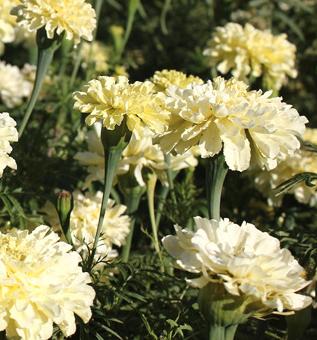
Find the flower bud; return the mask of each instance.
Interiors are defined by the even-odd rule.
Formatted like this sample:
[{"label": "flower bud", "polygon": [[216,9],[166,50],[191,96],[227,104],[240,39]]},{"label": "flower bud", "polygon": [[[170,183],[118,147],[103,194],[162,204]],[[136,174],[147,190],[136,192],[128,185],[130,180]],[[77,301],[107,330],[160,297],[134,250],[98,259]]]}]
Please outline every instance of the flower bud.
[{"label": "flower bud", "polygon": [[63,190],[58,194],[56,207],[63,232],[68,242],[68,243],[72,243],[71,240],[70,232],[69,228],[70,222],[70,216],[73,209],[73,198],[71,193]]}]

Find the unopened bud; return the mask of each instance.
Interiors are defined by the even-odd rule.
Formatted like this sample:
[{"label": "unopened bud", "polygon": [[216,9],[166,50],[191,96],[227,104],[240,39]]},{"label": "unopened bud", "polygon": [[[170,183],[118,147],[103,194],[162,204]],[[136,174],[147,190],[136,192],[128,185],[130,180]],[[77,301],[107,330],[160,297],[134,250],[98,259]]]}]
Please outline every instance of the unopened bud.
[{"label": "unopened bud", "polygon": [[70,219],[71,213],[73,209],[73,198],[71,193],[63,190],[58,194],[56,207],[63,232],[68,242],[71,243],[71,239],[69,227],[70,225]]}]

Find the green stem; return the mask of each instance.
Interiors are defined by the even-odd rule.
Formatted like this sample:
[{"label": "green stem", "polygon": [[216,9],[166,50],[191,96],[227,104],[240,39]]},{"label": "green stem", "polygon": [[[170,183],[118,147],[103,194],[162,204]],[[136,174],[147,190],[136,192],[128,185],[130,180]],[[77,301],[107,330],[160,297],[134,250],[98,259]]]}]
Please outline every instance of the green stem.
[{"label": "green stem", "polygon": [[40,29],[37,33],[38,56],[37,65],[36,76],[35,81],[30,99],[27,106],[26,112],[19,128],[19,140],[22,136],[25,128],[29,120],[35,105],[40,92],[41,88],[49,67],[52,61],[55,51],[57,50],[61,43],[62,36],[52,39],[47,39],[45,30]]},{"label": "green stem", "polygon": [[[82,59],[81,52],[82,44],[81,42],[77,48],[77,55],[75,61],[74,67],[71,76],[69,85],[71,89],[72,85],[73,86],[79,70]],[[96,27],[93,34],[93,41],[96,40],[97,31],[98,25],[99,20],[102,6],[103,0],[96,0],[95,4],[96,22],[97,22]]]},{"label": "green stem", "polygon": [[216,325],[211,325],[209,331],[209,340],[226,340],[226,333],[225,328],[224,326]]},{"label": "green stem", "polygon": [[166,154],[164,155],[166,166],[167,164],[167,175],[169,188],[171,193],[171,197],[175,206],[177,205],[177,199],[175,194],[174,185],[174,178],[176,177],[177,173],[178,172],[173,172],[171,169],[171,156],[170,154]]},{"label": "green stem", "polygon": [[103,142],[104,147],[105,165],[105,175],[103,195],[98,224],[96,233],[91,253],[89,258],[87,264],[88,271],[90,271],[92,267],[94,258],[98,244],[98,243],[103,225],[105,213],[107,208],[108,201],[112,187],[113,182],[116,172],[121,156],[122,152],[126,145],[123,138],[121,138],[117,145],[107,148]]},{"label": "green stem", "polygon": [[155,218],[154,197],[156,184],[157,182],[157,176],[154,172],[149,175],[147,186],[147,191],[148,207],[150,216],[150,220],[152,231],[152,232],[154,247],[159,257],[159,258],[161,265],[161,271],[164,272],[164,266],[162,257],[160,249],[160,246],[158,238],[158,231]]},{"label": "green stem", "polygon": [[134,215],[135,213],[138,209],[141,198],[144,192],[143,188],[139,186],[137,186],[127,189],[125,187],[125,203],[127,207],[127,212],[131,218],[130,231],[125,244],[122,249],[122,261],[126,263],[128,262],[130,253],[134,230],[135,221],[136,219]]},{"label": "green stem", "polygon": [[76,49],[77,55],[75,61],[75,62],[71,76],[70,81],[69,87],[72,88],[73,86],[78,73],[79,69],[82,59],[81,51],[82,45],[82,43],[78,45],[77,50]]},{"label": "green stem", "polygon": [[97,24],[96,25],[96,29],[94,31],[93,36],[93,40],[96,40],[96,38],[98,26],[100,16],[103,2],[105,0],[96,0],[95,5],[96,20]]},{"label": "green stem", "polygon": [[166,35],[168,34],[168,30],[166,24],[166,19],[167,13],[169,10],[171,6],[172,0],[165,0],[164,3],[160,18],[160,22],[162,31],[164,35]]},{"label": "green stem", "polygon": [[223,326],[215,324],[214,325],[210,325],[209,334],[209,340],[233,340],[237,329],[237,325],[228,326],[228,327]]},{"label": "green stem", "polygon": [[129,0],[128,9],[128,18],[125,31],[124,37],[122,42],[118,49],[116,59],[116,63],[120,62],[123,53],[130,36],[132,30],[133,24],[135,17],[136,12],[140,4],[140,0]]},{"label": "green stem", "polygon": [[167,168],[166,170],[168,182],[168,186],[163,186],[160,191],[159,194],[157,209],[156,220],[157,229],[159,227],[161,216],[162,210],[164,205],[164,201],[165,201],[169,192],[171,191],[171,196],[174,204],[177,205],[177,199],[175,193],[174,186],[174,182],[173,182],[178,173],[177,171],[172,171],[170,165],[171,161],[170,156],[169,154],[165,154],[164,157]]},{"label": "green stem", "polygon": [[239,325],[232,325],[226,328],[226,340],[233,340],[235,336],[238,326]]},{"label": "green stem", "polygon": [[220,209],[221,197],[223,185],[226,175],[228,171],[228,168],[225,162],[224,156],[222,153],[214,157],[207,159],[206,170],[206,188],[209,217],[212,219],[220,220]]},{"label": "green stem", "polygon": [[169,186],[162,186],[158,195],[158,202],[156,216],[156,224],[158,228],[160,223],[160,222],[164,205],[166,199],[170,189]]},{"label": "green stem", "polygon": [[[104,0],[97,0],[95,1],[95,5],[96,21],[96,27],[93,33],[93,41],[97,40],[96,39],[98,28],[99,20],[101,12],[102,6]],[[91,41],[88,57],[87,64],[86,81],[88,81],[88,79],[91,79],[94,68],[91,67],[92,51],[92,43]]]}]

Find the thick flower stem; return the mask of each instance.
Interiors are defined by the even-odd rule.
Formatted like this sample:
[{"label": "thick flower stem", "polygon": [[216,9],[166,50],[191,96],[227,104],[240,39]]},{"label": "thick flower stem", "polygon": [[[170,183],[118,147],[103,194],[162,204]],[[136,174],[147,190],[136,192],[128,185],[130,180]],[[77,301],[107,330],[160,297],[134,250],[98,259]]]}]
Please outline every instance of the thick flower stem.
[{"label": "thick flower stem", "polygon": [[209,331],[209,340],[234,340],[234,337],[237,329],[237,325],[234,325],[226,327],[221,325],[211,325]]},{"label": "thick flower stem", "polygon": [[221,197],[223,185],[226,175],[228,171],[228,168],[225,162],[224,156],[222,153],[214,157],[207,159],[206,172],[206,188],[208,208],[209,214],[209,218],[219,220],[220,218],[220,209]]},{"label": "thick flower stem", "polygon": [[126,147],[126,143],[122,137],[116,145],[108,148],[104,143],[105,165],[105,176],[103,196],[102,201],[98,223],[97,229],[92,249],[91,253],[88,260],[87,267],[88,271],[90,271],[92,267],[93,263],[94,255],[95,255],[103,224],[108,202],[113,182],[123,149]]},{"label": "thick flower stem", "polygon": [[162,212],[163,206],[164,208],[164,203],[169,193],[170,192],[174,204],[177,205],[177,199],[175,194],[174,185],[174,180],[178,173],[177,171],[172,171],[170,166],[171,160],[171,158],[169,154],[165,154],[164,157],[167,168],[166,172],[168,181],[168,186],[163,186],[160,191],[158,195],[158,201],[156,217],[156,221],[157,229],[159,226]]},{"label": "thick flower stem", "polygon": [[174,180],[177,174],[177,172],[171,170],[171,156],[170,154],[166,154],[164,155],[166,166],[167,164],[167,175],[169,188],[171,193],[171,197],[173,201],[174,204],[177,205],[177,199],[175,194],[174,185]]},{"label": "thick flower stem", "polygon": [[154,172],[148,176],[149,177],[147,185],[147,192],[148,206],[150,217],[150,221],[152,230],[152,234],[154,247],[158,255],[161,265],[161,271],[164,272],[164,267],[158,236],[158,231],[156,223],[155,214],[154,202],[155,190],[157,180],[157,176]]},{"label": "thick flower stem", "polygon": [[122,261],[126,263],[127,263],[129,259],[132,241],[133,237],[135,221],[136,220],[134,215],[135,213],[138,209],[141,198],[144,192],[144,188],[143,188],[139,186],[136,186],[131,188],[125,189],[125,203],[127,207],[127,212],[131,218],[130,231],[125,244],[122,249]]},{"label": "thick flower stem", "polygon": [[46,32],[41,29],[38,31],[37,36],[38,54],[36,75],[34,84],[31,96],[27,106],[27,108],[21,124],[19,128],[19,139],[21,138],[29,120],[35,105],[40,92],[41,88],[49,67],[52,61],[55,52],[61,44],[62,36],[58,38],[50,39],[46,38]]},{"label": "thick flower stem", "polygon": [[238,325],[233,325],[226,328],[226,340],[233,340],[235,337],[236,332],[238,327]]},{"label": "thick flower stem", "polygon": [[156,216],[156,224],[158,228],[159,226],[162,214],[162,211],[164,207],[164,204],[170,189],[169,186],[163,186],[159,189],[161,189],[158,194],[158,202]]}]

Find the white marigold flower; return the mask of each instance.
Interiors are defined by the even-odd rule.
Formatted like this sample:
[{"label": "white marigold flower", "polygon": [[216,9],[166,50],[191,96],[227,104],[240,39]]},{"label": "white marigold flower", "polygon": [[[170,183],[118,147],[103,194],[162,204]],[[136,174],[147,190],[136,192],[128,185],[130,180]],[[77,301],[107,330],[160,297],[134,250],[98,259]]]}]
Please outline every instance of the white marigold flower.
[{"label": "white marigold flower", "polygon": [[[118,176],[131,172],[140,186],[145,186],[144,176],[144,172],[148,171],[155,172],[161,182],[167,185],[167,180],[166,175],[167,165],[165,161],[164,154],[159,145],[154,145],[151,135],[146,135],[141,139],[136,138],[135,134],[132,134],[129,144],[124,150],[116,172]],[[87,135],[88,151],[84,152],[79,152],[75,155],[75,159],[81,164],[86,166],[89,174],[86,180],[86,187],[93,181],[104,182],[104,152],[100,137],[100,124],[95,130],[89,131]],[[178,171],[190,167],[195,167],[198,163],[192,151],[188,151],[181,155],[171,156],[169,166],[171,170]]]},{"label": "white marigold flower", "polygon": [[88,285],[91,281],[89,274],[84,272],[79,265],[81,258],[77,252],[71,251],[70,245],[60,241],[58,235],[50,231],[50,227],[42,225],[36,228],[33,232],[14,230],[6,234],[0,233],[0,275],[1,279],[0,294],[0,330],[6,330],[7,338],[18,338],[26,340],[32,340],[37,339],[42,340],[49,339],[53,333],[53,324],[57,324],[65,336],[70,336],[76,332],[75,314],[86,323],[91,319],[91,308],[95,295],[94,289]]},{"label": "white marigold flower", "polygon": [[[73,241],[78,247],[84,243],[92,246],[95,236],[98,222],[102,199],[102,192],[99,191],[94,194],[89,194],[84,195],[77,191],[74,191],[74,208],[71,215],[70,227]],[[130,219],[128,215],[125,215],[126,210],[126,206],[119,204],[115,204],[114,200],[109,200],[102,229],[102,233],[101,242],[110,245],[115,245],[119,247],[123,245],[130,230]]]},{"label": "white marigold flower", "polygon": [[5,112],[0,114],[0,178],[2,177],[4,169],[7,167],[17,170],[17,165],[14,159],[8,155],[11,153],[12,149],[10,142],[18,142],[18,132],[16,128],[16,123],[14,119],[10,117],[9,113]]},{"label": "white marigold flower", "polygon": [[18,0],[1,0],[0,3],[0,56],[3,52],[4,46],[4,44],[13,42],[15,38],[15,31],[16,21],[15,17],[10,14],[11,9],[17,4]]},{"label": "white marigold flower", "polygon": [[259,230],[253,225],[245,222],[240,226],[226,219],[218,221],[197,217],[194,219],[198,231],[192,232],[175,225],[176,236],[169,235],[163,238],[163,243],[169,254],[176,258],[177,265],[182,269],[189,272],[199,274],[200,278],[187,280],[190,285],[201,288],[211,282],[223,283],[226,290],[232,295],[249,297],[262,304],[261,313],[265,309],[267,313],[274,311],[282,312],[286,310],[300,310],[310,305],[312,301],[310,297],[295,293],[306,287],[310,282],[304,279],[305,273],[303,269],[287,249],[281,249],[279,240]]},{"label": "white marigold flower", "polygon": [[173,151],[177,153],[183,153],[195,147],[203,158],[211,157],[217,154],[223,149],[226,162],[231,170],[245,171],[250,165],[251,157],[253,162],[258,164],[263,168],[272,169],[282,160],[292,155],[301,146],[297,136],[301,136],[304,132],[307,119],[303,116],[299,116],[298,112],[288,104],[284,103],[280,97],[270,97],[271,92],[253,91],[248,91],[246,84],[233,78],[227,81],[218,76],[213,82],[209,81],[203,85],[193,84],[184,89],[172,86],[167,91],[168,98],[166,102],[167,107],[172,113],[167,133],[160,140],[161,148],[167,152]]},{"label": "white marigold flower", "polygon": [[0,3],[0,56],[4,50],[4,44],[11,43],[17,44],[22,43],[26,46],[34,47],[35,43],[35,36],[34,32],[29,32],[26,28],[18,26],[16,20],[16,16],[11,14],[12,9],[19,4],[19,0],[1,0]]},{"label": "white marigold flower", "polygon": [[[278,206],[281,204],[283,195],[277,196],[274,190],[277,186],[294,176],[304,172],[317,173],[317,157],[316,153],[303,150],[298,150],[293,157],[290,157],[278,164],[276,168],[270,171],[262,171],[255,174],[252,171],[252,176],[255,176],[255,182],[256,186],[268,199],[269,204]],[[292,193],[297,201],[304,204],[308,204],[314,207],[317,203],[317,194],[315,186],[311,187],[307,186],[304,182],[300,182],[290,191],[287,193]],[[317,129],[313,129],[307,128],[303,136],[303,140],[317,145]]]},{"label": "white marigold flower", "polygon": [[198,77],[191,75],[186,75],[185,73],[178,71],[174,70],[170,70],[164,69],[164,70],[155,72],[151,80],[156,86],[157,90],[160,91],[164,91],[169,87],[173,85],[174,85],[181,88],[185,88],[186,87],[190,84],[202,84],[203,80]]},{"label": "white marigold flower", "polygon": [[[74,207],[71,214],[70,221],[70,230],[73,244],[76,250],[85,257],[88,255],[88,248],[92,248],[94,241],[98,223],[102,199],[102,192],[83,194],[76,190],[73,194],[74,202]],[[113,246],[121,247],[125,242],[130,230],[130,220],[129,216],[125,214],[126,210],[126,206],[119,204],[115,204],[114,200],[109,200],[100,237],[95,256],[96,260],[102,259],[111,260],[118,255],[116,250],[112,249]],[[49,223],[57,230],[61,230],[57,212],[53,204],[47,202],[42,210],[46,215]]]},{"label": "white marigold flower", "polygon": [[17,15],[17,21],[22,27],[26,27],[31,31],[35,31],[43,27],[45,28],[48,39],[53,39],[55,34],[60,35],[65,32],[66,39],[73,40],[75,44],[79,43],[81,38],[90,41],[93,39],[93,32],[96,26],[96,16],[95,11],[90,4],[83,0],[19,0],[19,5],[12,10],[12,14]]},{"label": "white marigold flower", "polygon": [[229,23],[222,27],[218,27],[209,42],[209,47],[203,53],[210,58],[210,65],[216,65],[219,72],[225,74],[231,71],[232,75],[238,79],[246,81],[248,76],[258,77],[263,76],[266,83],[272,88],[278,90],[287,80],[287,76],[294,78],[298,75],[295,66],[295,62],[296,46],[288,41],[286,34],[281,34],[276,36],[272,35],[270,31],[261,31],[248,24],[243,27],[236,23]]},{"label": "white marigold flower", "polygon": [[139,139],[144,136],[144,130],[151,130],[156,133],[161,133],[165,131],[170,113],[164,109],[165,101],[165,94],[155,92],[155,85],[149,81],[129,83],[128,77],[122,76],[114,77],[100,76],[98,78],[89,82],[84,88],[82,92],[74,92],[75,103],[74,107],[84,113],[89,113],[86,119],[86,124],[91,125],[100,120],[106,129],[113,130],[122,123],[125,117],[128,129],[136,134]]},{"label": "white marigold flower", "polygon": [[93,64],[94,66],[95,71],[101,73],[101,72],[105,72],[107,71],[109,67],[108,63],[109,55],[109,49],[102,42],[96,41],[90,42],[92,43],[84,42],[82,43],[80,49],[80,53],[83,63],[82,61],[82,66],[83,68],[87,68],[89,63]]},{"label": "white marigold flower", "polygon": [[21,70],[17,66],[9,65],[4,62],[0,61],[0,77],[1,81],[0,86],[0,100],[4,103],[7,108],[13,108],[22,104],[24,98],[29,97],[32,91],[33,83],[26,78]]}]

